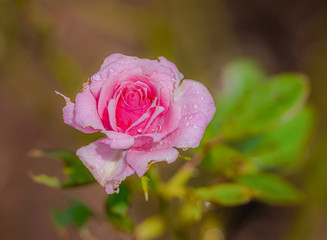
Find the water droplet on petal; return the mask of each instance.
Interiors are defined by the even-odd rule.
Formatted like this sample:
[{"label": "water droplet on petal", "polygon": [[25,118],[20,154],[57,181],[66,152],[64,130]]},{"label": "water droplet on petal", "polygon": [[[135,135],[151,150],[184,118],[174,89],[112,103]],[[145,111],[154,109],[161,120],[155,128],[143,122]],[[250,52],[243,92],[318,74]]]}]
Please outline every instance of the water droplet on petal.
[{"label": "water droplet on petal", "polygon": [[140,127],[137,131],[137,133],[142,133],[143,129],[141,128]]},{"label": "water droplet on petal", "polygon": [[157,132],[161,130],[161,125],[159,123],[156,129]]},{"label": "water droplet on petal", "polygon": [[101,79],[99,74],[97,73],[92,76],[92,80],[96,81],[100,81]]},{"label": "water droplet on petal", "polygon": [[194,104],[194,108],[197,109],[198,109],[199,105],[198,107],[198,104]]},{"label": "water droplet on petal", "polygon": [[190,123],[188,122],[187,121],[186,126],[189,126]]}]

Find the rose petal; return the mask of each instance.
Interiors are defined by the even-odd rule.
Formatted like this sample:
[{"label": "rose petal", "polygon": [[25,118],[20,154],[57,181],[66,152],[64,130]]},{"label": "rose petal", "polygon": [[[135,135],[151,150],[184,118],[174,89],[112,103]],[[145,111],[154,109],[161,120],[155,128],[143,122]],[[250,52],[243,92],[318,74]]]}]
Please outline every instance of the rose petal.
[{"label": "rose petal", "polygon": [[60,93],[56,91],[55,91],[56,93],[64,98],[66,102],[66,106],[63,109],[63,113],[64,123],[82,132],[87,133],[93,133],[99,131],[91,127],[88,127],[84,128],[78,125],[75,121],[75,104],[71,102],[69,98]]},{"label": "rose petal", "polygon": [[105,129],[100,118],[99,117],[97,110],[97,105],[96,101],[94,97],[90,91],[89,88],[84,88],[84,91],[78,94],[77,94],[76,98],[75,111],[75,120],[76,124],[83,128],[92,127],[95,129],[101,130]]},{"label": "rose petal", "polygon": [[163,147],[167,147],[161,149],[155,146],[152,148],[148,148],[149,146],[143,148],[133,149],[128,150],[127,154],[126,155],[126,159],[127,161],[137,174],[139,177],[143,176],[145,172],[149,169],[150,165],[155,162],[166,161],[167,163],[171,163],[175,161],[177,158],[179,153],[176,149],[166,146],[161,146]]},{"label": "rose petal", "polygon": [[114,53],[116,54],[112,54],[106,58],[105,59],[103,63],[100,68],[100,70],[106,67],[120,58],[124,57],[125,55],[118,53]]},{"label": "rose petal", "polygon": [[175,64],[171,62],[164,57],[160,56],[159,58],[158,56],[159,63],[164,66],[167,67],[172,70],[174,74],[176,77],[176,81],[175,85],[176,89],[178,87],[180,82],[184,77],[182,73],[181,74]]},{"label": "rose petal", "polygon": [[182,105],[182,114],[183,116],[194,113],[201,112],[205,115],[206,119],[206,124],[208,124],[211,120],[214,115],[216,110],[212,96],[208,90],[204,85],[199,82],[192,80],[183,80],[182,83],[175,93],[175,103]]},{"label": "rose petal", "polygon": [[118,132],[110,131],[105,131],[102,133],[105,133],[108,138],[105,138],[101,141],[104,143],[110,145],[111,148],[116,149],[127,149],[131,147],[134,143],[134,138],[131,136],[127,134]]},{"label": "rose petal", "polygon": [[174,147],[181,148],[185,150],[189,148],[195,148],[199,146],[201,140],[205,130],[206,126],[207,126],[206,117],[202,112],[196,112],[198,113],[193,113],[182,117],[178,128],[161,141],[160,144],[173,146]]},{"label": "rose petal", "polygon": [[162,118],[163,122],[160,122],[161,128],[160,132],[162,132],[168,134],[174,131],[179,125],[179,123],[182,117],[182,110],[181,106],[176,104],[172,103],[168,110],[164,115]]},{"label": "rose petal", "polygon": [[108,145],[101,142],[103,138],[79,149],[76,154],[90,171],[96,179],[101,185],[106,187],[106,192],[109,194],[119,191],[118,187],[121,182],[128,176],[132,175],[134,172],[132,168],[128,165],[125,159],[126,151],[122,150],[112,149]]},{"label": "rose petal", "polygon": [[106,68],[98,72],[101,73],[104,71],[107,72],[106,75],[106,80],[103,85],[99,95],[98,102],[98,113],[103,120],[108,120],[108,117],[106,109],[108,104],[108,100],[112,99],[114,95],[114,91],[116,86],[119,82],[134,78],[135,77],[140,75],[142,71],[140,68],[129,69],[125,72],[121,72],[114,69],[112,65],[111,65]]}]

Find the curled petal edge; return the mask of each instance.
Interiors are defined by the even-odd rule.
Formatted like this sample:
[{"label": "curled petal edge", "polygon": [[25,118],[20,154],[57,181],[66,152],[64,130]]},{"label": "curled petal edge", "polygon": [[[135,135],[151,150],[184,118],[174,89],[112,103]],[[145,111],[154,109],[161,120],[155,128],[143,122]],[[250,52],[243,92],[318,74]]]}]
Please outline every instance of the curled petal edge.
[{"label": "curled petal edge", "polygon": [[125,160],[126,150],[122,150],[114,149],[110,148],[107,144],[102,143],[103,138],[102,138],[94,142],[77,150],[76,154],[84,164],[90,171],[100,185],[105,187],[105,189],[108,194],[115,193],[119,193],[119,184],[127,177],[133,174],[134,171]]}]

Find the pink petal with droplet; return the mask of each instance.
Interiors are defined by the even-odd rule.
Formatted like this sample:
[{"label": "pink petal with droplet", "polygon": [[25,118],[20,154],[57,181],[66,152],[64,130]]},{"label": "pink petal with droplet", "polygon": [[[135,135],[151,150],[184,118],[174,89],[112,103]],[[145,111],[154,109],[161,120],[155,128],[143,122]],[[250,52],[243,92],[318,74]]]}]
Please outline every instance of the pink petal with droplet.
[{"label": "pink petal with droplet", "polygon": [[103,186],[105,186],[106,192],[109,194],[116,192],[119,192],[119,184],[127,177],[133,174],[134,170],[129,166],[125,159],[126,151],[122,150],[113,149],[108,145],[101,142],[103,138],[79,149],[76,154],[90,171],[98,182]]},{"label": "pink petal with droplet", "polygon": [[186,116],[186,115],[194,113],[201,112],[205,115],[206,119],[206,124],[208,124],[211,120],[214,115],[216,110],[215,106],[214,101],[211,94],[205,86],[199,82],[192,80],[183,80],[182,83],[175,93],[175,102],[182,106],[182,116]]},{"label": "pink petal with droplet", "polygon": [[171,163],[175,161],[177,159],[178,155],[179,154],[177,150],[168,146],[161,146],[164,148],[160,148],[154,149],[156,148],[145,149],[139,148],[141,149],[133,149],[133,148],[127,151],[126,158],[127,161],[137,174],[140,177],[144,175],[144,174],[149,168],[151,164],[157,162],[166,161],[167,163]]}]

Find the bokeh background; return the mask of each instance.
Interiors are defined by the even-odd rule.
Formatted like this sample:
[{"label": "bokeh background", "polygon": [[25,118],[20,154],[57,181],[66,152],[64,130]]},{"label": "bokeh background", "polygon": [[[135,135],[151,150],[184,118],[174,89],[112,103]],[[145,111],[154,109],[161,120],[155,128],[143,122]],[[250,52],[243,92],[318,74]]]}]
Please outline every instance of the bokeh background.
[{"label": "bokeh background", "polygon": [[[326,127],[327,107],[327,2],[316,0],[291,0],[287,1],[251,0],[101,0],[88,1],[84,0],[56,1],[42,0],[0,0],[0,156],[1,160],[0,175],[0,239],[81,239],[80,235],[72,229],[65,236],[59,236],[53,226],[47,210],[54,205],[64,205],[69,197],[78,196],[99,215],[104,214],[102,207],[105,196],[101,187],[94,185],[66,191],[55,190],[32,182],[29,176],[32,172],[60,176],[61,162],[29,157],[30,149],[62,148],[74,150],[94,140],[96,136],[85,135],[63,124],[61,110],[65,102],[53,92],[58,90],[68,96],[74,96],[89,76],[96,72],[106,56],[116,52],[154,59],[161,55],[176,63],[185,77],[198,80],[206,84],[214,95],[219,86],[221,71],[227,63],[239,57],[251,57],[256,59],[272,74],[288,71],[298,71],[309,75],[312,89],[309,101],[317,115],[316,129],[309,148],[306,165],[295,173],[296,182],[307,195],[305,204],[297,207],[279,207],[253,203],[232,209],[233,220],[228,222],[225,239],[236,240],[275,240],[279,239],[296,240],[322,240],[327,238],[327,131]],[[97,218],[90,222],[90,230],[97,239],[126,239],[114,231],[108,223]],[[136,220],[141,219],[145,213],[139,211],[133,215]],[[142,198],[135,208],[145,208]]]}]

